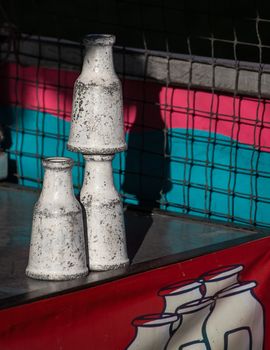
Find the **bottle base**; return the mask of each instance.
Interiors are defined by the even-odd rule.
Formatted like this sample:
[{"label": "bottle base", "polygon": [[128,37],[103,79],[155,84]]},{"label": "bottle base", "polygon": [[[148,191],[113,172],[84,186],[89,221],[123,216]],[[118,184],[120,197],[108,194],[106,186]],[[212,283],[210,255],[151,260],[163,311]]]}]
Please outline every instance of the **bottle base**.
[{"label": "bottle base", "polygon": [[129,266],[129,260],[124,260],[126,261],[120,262],[121,263],[110,265],[112,264],[91,264],[90,262],[89,267],[90,271],[102,271],[115,270]]},{"label": "bottle base", "polygon": [[87,276],[89,272],[88,269],[81,272],[76,273],[72,274],[46,273],[36,272],[26,269],[25,273],[27,277],[29,277],[33,279],[43,280],[60,281],[70,280],[79,278]]},{"label": "bottle base", "polygon": [[127,149],[127,145],[125,144],[114,145],[116,146],[114,147],[107,147],[109,148],[103,147],[85,147],[77,145],[69,144],[68,142],[67,147],[67,149],[70,151],[78,153],[79,152],[88,155],[92,154],[95,155],[111,155],[120,152],[124,151]]}]

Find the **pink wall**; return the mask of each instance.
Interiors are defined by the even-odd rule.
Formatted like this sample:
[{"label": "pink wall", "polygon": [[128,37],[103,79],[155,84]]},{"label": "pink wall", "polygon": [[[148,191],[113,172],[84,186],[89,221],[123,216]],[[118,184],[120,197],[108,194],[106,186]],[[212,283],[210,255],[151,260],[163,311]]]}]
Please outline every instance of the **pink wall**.
[{"label": "pink wall", "polygon": [[[124,80],[123,85],[125,108],[125,121],[126,129],[138,130],[143,126],[147,128],[162,128],[165,122],[166,128],[176,128],[195,129],[224,135],[244,144],[253,145],[260,150],[270,152],[270,101],[265,99],[259,100],[254,98],[229,96],[200,91],[190,91],[176,87],[166,87],[154,83],[131,80]],[[0,82],[2,89],[0,96],[0,103],[6,105],[16,105],[27,109],[40,110],[69,121],[71,115],[73,86],[79,72],[76,72],[34,67],[25,67],[14,64],[1,65],[0,72]]]}]

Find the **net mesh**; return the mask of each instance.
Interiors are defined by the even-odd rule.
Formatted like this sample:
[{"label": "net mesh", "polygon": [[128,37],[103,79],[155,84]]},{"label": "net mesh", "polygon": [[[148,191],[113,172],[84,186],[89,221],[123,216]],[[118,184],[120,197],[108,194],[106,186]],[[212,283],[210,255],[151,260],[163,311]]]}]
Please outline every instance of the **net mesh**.
[{"label": "net mesh", "polygon": [[9,181],[15,181],[26,186],[41,187],[43,177],[42,158],[49,156],[70,156],[76,161],[73,173],[74,188],[79,191],[83,178],[83,160],[82,155],[66,151],[66,144],[69,132],[73,85],[81,68],[84,52],[80,40],[87,33],[95,32],[116,34],[117,44],[114,50],[115,66],[123,84],[125,122],[128,152],[115,155],[113,163],[115,182],[126,203],[130,203],[238,223],[269,227],[270,189],[270,42],[268,33],[270,28],[270,6],[268,2],[243,1],[227,2],[154,1],[124,0],[89,2],[77,1],[75,7],[73,2],[56,1],[34,1],[25,3],[13,0],[1,2],[1,61],[0,76],[1,90],[0,121],[6,138],[2,146],[9,155]]}]

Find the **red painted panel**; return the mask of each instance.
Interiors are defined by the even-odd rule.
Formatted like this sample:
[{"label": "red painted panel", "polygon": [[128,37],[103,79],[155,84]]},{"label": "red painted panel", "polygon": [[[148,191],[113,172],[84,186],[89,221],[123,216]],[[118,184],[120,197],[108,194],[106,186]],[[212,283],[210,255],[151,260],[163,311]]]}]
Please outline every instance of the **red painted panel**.
[{"label": "red painted panel", "polygon": [[91,288],[4,310],[0,311],[0,349],[6,350],[39,349],[54,350],[58,349],[67,350],[81,349],[118,350],[125,349],[135,336],[135,329],[132,325],[132,320],[140,315],[163,312],[164,300],[158,293],[160,289],[169,284],[188,279],[197,279],[202,274],[210,270],[220,267],[235,264],[243,264],[243,269],[240,275],[241,281],[256,281],[255,296],[264,305],[265,315],[265,350],[270,349],[270,271],[269,267],[270,255],[270,237],[186,261],[132,276]]}]

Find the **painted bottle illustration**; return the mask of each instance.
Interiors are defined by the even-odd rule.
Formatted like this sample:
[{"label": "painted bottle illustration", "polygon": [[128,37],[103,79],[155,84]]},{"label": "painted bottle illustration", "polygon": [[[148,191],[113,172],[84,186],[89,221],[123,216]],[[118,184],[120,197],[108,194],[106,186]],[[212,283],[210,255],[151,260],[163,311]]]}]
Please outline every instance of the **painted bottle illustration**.
[{"label": "painted bottle illustration", "polygon": [[150,315],[138,318],[132,324],[137,327],[136,338],[127,350],[146,350],[150,349],[179,350],[263,350],[264,338],[264,318],[263,307],[257,299],[253,291],[257,285],[255,281],[241,282],[239,278],[240,273],[243,269],[243,265],[231,265],[206,272],[197,279],[187,280],[166,286],[159,290],[158,295],[163,298],[164,302],[163,314]]},{"label": "painted bottle illustration", "polygon": [[214,303],[214,300],[210,298],[205,298],[190,302],[179,307],[176,311],[181,318],[180,325],[171,338],[165,350],[192,349],[206,349],[206,345],[204,342],[205,338],[203,334],[204,325]]},{"label": "painted bottle illustration", "polygon": [[231,286],[239,282],[239,274],[243,269],[243,265],[231,265],[209,271],[203,274],[200,278],[204,286],[204,297],[211,297],[222,290]]},{"label": "painted bottle illustration", "polygon": [[195,280],[186,280],[169,285],[161,289],[158,293],[158,295],[164,298],[165,307],[163,312],[169,313],[173,313],[182,305],[188,302],[202,298],[201,289],[202,283],[194,279]]},{"label": "painted bottle illustration", "polygon": [[[186,280],[169,285],[161,289],[158,294],[159,296],[163,297],[165,306],[163,310],[164,313],[175,313],[177,309],[182,305],[194,300],[200,299],[202,296],[201,291],[202,283],[193,279],[189,279],[191,280]],[[179,325],[180,319],[172,325],[172,330],[175,330]]]},{"label": "painted bottle illustration", "polygon": [[210,350],[218,350],[222,349],[231,350],[263,350],[264,327],[263,307],[253,294],[253,290],[256,285],[256,282],[245,282],[235,285],[219,293],[216,298],[216,303],[211,314],[208,319],[205,328],[209,344]]},{"label": "painted bottle illustration", "polygon": [[171,328],[172,324],[178,320],[179,316],[175,314],[165,313],[161,314],[153,314],[141,316],[135,319],[132,323],[135,328],[136,326],[136,334],[134,339],[130,345],[128,346],[127,350],[164,350],[169,339],[171,334]]}]

